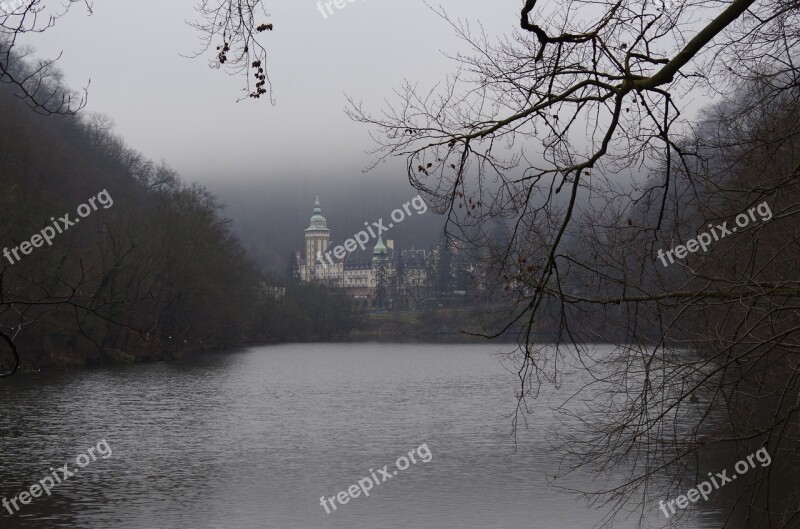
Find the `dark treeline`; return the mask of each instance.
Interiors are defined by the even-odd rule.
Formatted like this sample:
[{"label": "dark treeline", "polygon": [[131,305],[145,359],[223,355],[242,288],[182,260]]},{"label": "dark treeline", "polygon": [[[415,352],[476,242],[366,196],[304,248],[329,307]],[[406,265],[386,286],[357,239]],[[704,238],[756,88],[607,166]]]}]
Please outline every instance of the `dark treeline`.
[{"label": "dark treeline", "polygon": [[[0,247],[9,249],[0,266],[0,325],[3,372],[11,368],[14,349],[19,353],[23,369],[112,361],[131,361],[175,357],[197,349],[241,343],[252,340],[284,340],[325,338],[348,333],[358,317],[348,298],[331,290],[295,285],[284,291],[279,277],[265,282],[231,230],[229,221],[221,216],[218,200],[204,187],[184,183],[167,165],[155,163],[129,147],[110,130],[109,120],[101,116],[40,115],[23,105],[9,85],[0,85],[0,208]],[[66,215],[79,222],[51,238],[51,246],[34,237]],[[105,190],[106,203],[80,219],[76,209]],[[51,78],[54,93],[64,92]]]},{"label": "dark treeline", "polygon": [[[672,179],[667,187],[661,185],[667,170],[667,159],[641,171],[639,188],[653,190],[633,203],[628,203],[636,193],[620,185],[619,197],[590,199],[578,195],[579,222],[567,229],[561,251],[567,263],[559,276],[561,296],[544,297],[533,332],[578,337],[587,342],[617,344],[632,340],[705,351],[729,342],[718,334],[738,340],[743,326],[759,328],[768,343],[779,329],[789,337],[800,322],[794,302],[798,264],[797,237],[800,227],[797,215],[800,149],[795,141],[800,133],[800,91],[783,77],[776,75],[777,80],[757,79],[743,84],[727,99],[703,110],[692,132],[679,139],[671,161]],[[505,324],[521,295],[530,296],[536,289],[536,273],[541,270],[545,253],[532,251],[537,245],[529,240],[511,243],[515,222],[492,218],[491,245],[469,249],[482,261],[486,283],[506,292],[510,312],[497,315],[498,324]],[[538,208],[545,200],[534,197],[532,201]],[[501,254],[512,244],[508,259]],[[673,252],[681,246],[682,258]]]},{"label": "dark treeline", "polygon": [[[706,108],[693,133],[680,140],[681,162],[672,161],[672,169],[676,174],[668,189],[657,188],[666,171],[666,162],[643,180],[642,187],[651,186],[657,190],[626,208],[623,202],[583,206],[586,221],[572,233],[565,248],[572,259],[593,262],[592,272],[569,271],[561,286],[574,297],[609,301],[587,309],[578,303],[553,303],[545,318],[540,319],[541,327],[560,328],[564,311],[570,312],[571,330],[590,341],[620,343],[632,339],[704,350],[716,347],[738,337],[741,326],[763,326],[764,341],[782,329],[787,331],[798,323],[792,300],[798,257],[796,240],[798,225],[794,210],[799,201],[797,171],[798,89],[781,91],[761,79],[742,85],[730,100]],[[612,301],[616,299],[642,297],[652,292],[670,292],[662,302],[632,307]],[[705,245],[679,258],[665,253],[706,233]],[[779,285],[765,292],[754,290],[752,285]],[[746,226],[737,227],[736,216],[745,212]],[[780,323],[771,320],[777,307]],[[729,301],[749,300],[740,306]],[[728,234],[717,228],[726,223]],[[764,318],[759,324],[750,320]]]}]

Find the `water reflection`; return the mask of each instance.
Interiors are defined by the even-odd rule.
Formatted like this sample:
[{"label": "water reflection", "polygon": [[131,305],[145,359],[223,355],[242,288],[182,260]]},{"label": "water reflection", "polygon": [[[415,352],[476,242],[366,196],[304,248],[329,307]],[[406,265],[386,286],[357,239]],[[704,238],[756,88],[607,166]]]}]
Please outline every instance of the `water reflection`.
[{"label": "water reflection", "polygon": [[[306,344],[256,348],[174,364],[119,366],[22,375],[1,382],[1,430],[0,495],[13,496],[20,488],[44,477],[49,467],[61,466],[104,438],[113,449],[113,457],[92,463],[46,498],[37,499],[13,516],[2,516],[2,527],[143,528],[403,528],[589,528],[601,519],[582,502],[547,486],[547,478],[558,471],[544,434],[553,426],[551,414],[535,412],[515,451],[508,415],[514,408],[515,377],[498,363],[498,346],[386,344]],[[372,469],[391,462],[424,442],[433,454],[431,463],[413,466],[379,487],[367,498],[357,498],[330,515],[320,506],[320,497],[341,491]],[[656,504],[645,516],[648,522],[661,525]],[[635,527],[639,512],[628,520],[618,520],[613,527]],[[704,528],[718,526],[701,519],[688,527]],[[588,485],[592,478],[578,474],[569,478]]]}]

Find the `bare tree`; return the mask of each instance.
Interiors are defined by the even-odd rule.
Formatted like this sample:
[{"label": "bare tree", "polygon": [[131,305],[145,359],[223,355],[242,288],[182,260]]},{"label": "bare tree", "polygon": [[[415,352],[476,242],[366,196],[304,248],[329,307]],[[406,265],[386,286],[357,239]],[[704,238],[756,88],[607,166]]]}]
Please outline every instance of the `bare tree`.
[{"label": "bare tree", "polygon": [[56,60],[33,62],[25,59],[28,53],[17,48],[18,39],[27,34],[42,33],[54,26],[57,20],[66,14],[75,3],[83,3],[90,13],[92,8],[88,0],[68,0],[59,4],[55,10],[47,9],[43,0],[8,0],[0,4],[0,83],[14,85],[19,98],[35,111],[44,115],[59,114],[72,114],[85,106],[88,86],[84,88],[84,97],[76,97],[64,88],[60,81],[60,74],[54,67]]},{"label": "bare tree", "polygon": [[[562,473],[581,468],[612,474],[625,461],[631,469],[626,479],[597,491],[583,491],[588,499],[610,505],[608,525],[618,513],[638,511],[642,521],[654,507],[653,500],[674,497],[689,473],[698,474],[710,446],[730,445],[741,453],[763,445],[784,464],[797,439],[800,406],[797,295],[797,183],[800,173],[798,68],[798,1],[689,0],[667,3],[639,1],[529,0],[523,2],[519,31],[495,44],[464,22],[453,22],[440,12],[474,53],[456,56],[458,73],[428,92],[411,83],[399,90],[399,101],[375,116],[351,99],[350,117],[377,129],[376,158],[406,157],[409,180],[448,218],[447,233],[495,259],[487,265],[512,303],[495,335],[519,328],[516,362],[520,382],[515,427],[544,382],[559,383],[567,369],[584,371],[587,382],[556,409],[565,414],[575,400],[588,403],[570,418],[582,426],[580,434],[566,432],[555,443],[564,456]],[[735,501],[747,507],[749,525],[790,527],[800,512],[790,494],[769,494],[770,467],[759,472]],[[749,210],[766,201],[772,212],[768,223],[753,217],[740,232],[666,267],[658,255]],[[703,91],[725,102],[697,120],[685,113],[690,95]],[[556,328],[556,346],[535,343],[535,333],[546,327]],[[509,227],[509,238],[493,238],[498,225]],[[591,346],[598,341],[615,343],[611,352]]]},{"label": "bare tree", "polygon": [[[145,341],[149,340],[144,331],[108,314],[110,307],[142,301],[129,299],[110,300],[101,294],[104,280],[100,283],[95,296],[82,295],[82,291],[92,288],[104,274],[98,274],[93,270],[86,270],[81,262],[80,276],[73,281],[66,281],[60,278],[46,281],[36,281],[29,279],[26,288],[15,290],[7,288],[5,278],[10,267],[4,264],[0,272],[0,316],[3,316],[3,323],[0,327],[0,339],[9,347],[0,360],[0,378],[14,375],[20,366],[20,357],[16,342],[17,337],[25,327],[34,326],[51,314],[66,312],[74,317],[77,333],[93,341],[92,336],[83,329],[89,320],[106,322],[115,327],[127,329],[140,335]],[[130,251],[115,264],[119,266]],[[56,285],[55,292],[52,285]]]},{"label": "bare tree", "polygon": [[[14,85],[19,97],[33,110],[44,115],[59,114],[73,114],[85,106],[89,83],[84,87],[82,96],[78,96],[64,89],[60,82],[60,72],[54,67],[59,58],[33,63],[28,57],[29,51],[19,49],[18,41],[23,35],[42,33],[48,30],[76,4],[83,4],[91,15],[92,3],[88,0],[67,0],[63,2],[52,2],[45,0],[6,0],[0,4],[0,83]],[[244,74],[247,97],[257,99],[265,96],[273,103],[272,89],[267,70],[267,50],[259,40],[260,34],[273,29],[273,23],[268,23],[269,15],[264,9],[262,0],[201,0],[196,8],[197,18],[189,24],[201,33],[201,49],[191,57],[199,57],[213,50],[209,65],[213,68],[223,68],[231,74]]]},{"label": "bare tree", "polygon": [[[233,73],[244,73],[247,80],[245,89],[248,93],[248,97],[257,99],[266,94],[271,102],[275,102],[272,96],[272,86],[267,73],[267,50],[258,40],[259,33],[273,30],[273,24],[264,22],[270,17],[264,8],[262,0],[202,0],[196,9],[199,19],[190,25],[202,33],[203,49],[194,56],[199,56],[215,46],[216,54],[209,64],[215,68],[224,68]],[[250,70],[256,79],[255,87],[251,88]]]}]

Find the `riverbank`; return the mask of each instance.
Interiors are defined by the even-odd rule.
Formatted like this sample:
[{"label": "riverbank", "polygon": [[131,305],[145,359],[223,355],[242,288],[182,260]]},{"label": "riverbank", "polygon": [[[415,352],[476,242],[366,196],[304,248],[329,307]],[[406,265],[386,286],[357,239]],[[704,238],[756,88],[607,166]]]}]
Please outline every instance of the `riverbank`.
[{"label": "riverbank", "polygon": [[[109,349],[103,352],[88,348],[72,347],[47,347],[48,353],[33,354],[21,347],[21,372],[34,372],[46,369],[71,369],[91,365],[144,363],[179,360],[210,351],[241,346],[272,345],[287,343],[330,341],[340,343],[351,342],[355,343],[371,341],[387,343],[480,343],[488,341],[485,337],[479,335],[483,330],[482,324],[491,313],[492,309],[485,307],[461,307],[422,311],[372,311],[363,314],[360,323],[349,333],[345,335],[324,337],[309,335],[304,339],[292,338],[273,340],[248,341],[240,343],[221,344],[184,342],[180,348],[171,343],[163,343],[164,349],[150,347],[145,348],[140,344],[131,344],[131,350]],[[513,341],[513,335],[509,334],[507,338],[494,341]]]},{"label": "riverbank", "polygon": [[433,311],[370,312],[365,315],[360,325],[350,333],[347,339],[353,341],[373,341],[398,342],[433,341],[445,343],[472,343],[485,342],[486,338],[478,335],[486,331],[482,324],[491,310],[484,307],[463,307],[461,308],[443,308]]}]

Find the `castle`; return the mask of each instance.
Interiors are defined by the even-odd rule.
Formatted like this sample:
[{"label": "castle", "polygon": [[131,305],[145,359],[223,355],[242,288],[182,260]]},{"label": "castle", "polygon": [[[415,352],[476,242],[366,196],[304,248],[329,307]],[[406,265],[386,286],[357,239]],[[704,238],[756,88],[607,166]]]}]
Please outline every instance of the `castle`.
[{"label": "castle", "polygon": [[305,258],[298,251],[295,257],[298,267],[300,279],[306,282],[320,282],[330,286],[342,288],[353,298],[360,301],[363,307],[384,308],[418,308],[429,288],[427,256],[425,250],[411,250],[395,251],[393,240],[384,241],[380,233],[369,257],[349,252],[342,258],[319,259],[332,247],[330,233],[317,196],[309,224],[305,231]]}]

